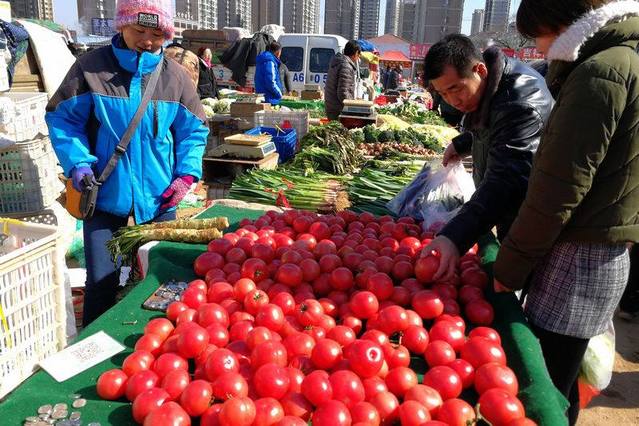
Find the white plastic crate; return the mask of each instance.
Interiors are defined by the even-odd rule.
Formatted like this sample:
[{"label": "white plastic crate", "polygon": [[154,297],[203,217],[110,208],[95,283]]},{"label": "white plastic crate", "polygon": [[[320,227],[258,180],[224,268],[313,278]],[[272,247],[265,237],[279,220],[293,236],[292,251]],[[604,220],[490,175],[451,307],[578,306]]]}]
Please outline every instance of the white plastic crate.
[{"label": "white plastic crate", "polygon": [[6,116],[0,122],[5,124],[0,124],[0,133],[11,140],[19,142],[29,140],[34,138],[39,134],[48,135],[48,128],[45,121],[46,108],[48,101],[47,93],[33,92],[8,92],[1,96],[13,100],[13,109],[2,111]]},{"label": "white plastic crate", "polygon": [[44,137],[25,142],[20,142],[0,150],[0,214],[10,214],[36,212],[43,210],[50,206],[59,195],[59,188],[55,155],[48,137]]},{"label": "white plastic crate", "polygon": [[66,319],[64,287],[56,254],[56,246],[57,232],[55,227],[21,222],[10,219],[0,219],[0,236],[4,241],[0,249],[0,399],[32,374],[42,360],[64,348],[66,344]]},{"label": "white plastic crate", "polygon": [[295,129],[297,133],[298,142],[308,133],[309,125],[309,115],[308,111],[260,111],[255,113],[255,127],[272,127],[279,126],[280,128],[284,128],[286,122],[289,122],[291,127]]}]

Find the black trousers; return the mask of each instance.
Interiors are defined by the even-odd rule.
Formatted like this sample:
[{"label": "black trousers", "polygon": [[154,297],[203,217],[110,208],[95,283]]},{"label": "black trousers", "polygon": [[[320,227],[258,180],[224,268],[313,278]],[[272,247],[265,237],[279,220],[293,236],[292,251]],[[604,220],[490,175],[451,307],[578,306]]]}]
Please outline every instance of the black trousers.
[{"label": "black trousers", "polygon": [[588,345],[589,339],[583,339],[559,334],[531,325],[533,331],[540,341],[543,354],[550,376],[555,386],[568,400],[570,405],[567,411],[567,415],[570,425],[576,425],[579,412],[579,394],[577,381],[580,367],[586,350]]}]

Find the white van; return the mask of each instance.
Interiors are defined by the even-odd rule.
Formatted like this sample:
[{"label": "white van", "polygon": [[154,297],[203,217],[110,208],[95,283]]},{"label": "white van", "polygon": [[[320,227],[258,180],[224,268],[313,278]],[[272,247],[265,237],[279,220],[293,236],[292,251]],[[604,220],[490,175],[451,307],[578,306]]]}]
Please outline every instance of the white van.
[{"label": "white van", "polygon": [[319,84],[323,90],[325,85],[330,62],[335,54],[342,52],[347,42],[346,38],[336,35],[302,34],[282,34],[278,41],[282,47],[281,61],[287,66],[292,84],[292,89],[299,93],[303,90],[305,84]]}]

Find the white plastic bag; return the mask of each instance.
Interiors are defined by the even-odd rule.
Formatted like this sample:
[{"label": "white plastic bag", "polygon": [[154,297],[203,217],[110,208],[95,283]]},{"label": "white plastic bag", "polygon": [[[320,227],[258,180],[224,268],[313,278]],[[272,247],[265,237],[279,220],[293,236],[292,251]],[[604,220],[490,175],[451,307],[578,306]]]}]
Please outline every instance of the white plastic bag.
[{"label": "white plastic bag", "polygon": [[411,216],[419,220],[423,220],[423,226],[425,230],[431,230],[435,224],[436,228],[449,221],[458,212],[462,205],[470,199],[475,189],[472,177],[465,170],[462,164],[458,162],[444,167],[438,161],[426,164],[414,180],[386,205],[392,212],[399,216]]},{"label": "white plastic bag", "polygon": [[614,321],[610,320],[607,331],[600,335],[596,336],[590,340],[581,365],[580,372],[580,377],[586,382],[596,389],[601,391],[608,387],[611,380],[614,367],[615,355],[615,332],[613,322]]}]

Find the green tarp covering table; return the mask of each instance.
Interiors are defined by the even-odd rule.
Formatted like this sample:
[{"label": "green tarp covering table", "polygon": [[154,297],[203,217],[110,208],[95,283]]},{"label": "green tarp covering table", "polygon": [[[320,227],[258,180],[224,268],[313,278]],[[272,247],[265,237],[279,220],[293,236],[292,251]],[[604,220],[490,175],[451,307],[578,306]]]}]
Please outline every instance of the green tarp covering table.
[{"label": "green tarp covering table", "polygon": [[[56,382],[48,373],[41,371],[35,374],[5,398],[0,404],[0,425],[21,425],[26,417],[36,415],[38,406],[61,402],[71,404],[71,395],[79,394],[89,402],[81,409],[83,424],[91,422],[119,425],[134,424],[129,403],[123,402],[101,401],[96,392],[95,385],[100,374],[108,369],[120,367],[124,358],[129,354],[148,320],[161,314],[141,308],[142,303],[153,293],[160,283],[173,279],[188,281],[195,278],[192,269],[193,260],[204,250],[206,246],[175,243],[160,243],[149,253],[149,274],[123,300],[86,328],[78,337],[82,339],[102,330],[126,346],[127,350],[62,383]],[[552,385],[546,371],[538,343],[527,326],[514,295],[491,295],[491,302],[495,303],[496,313],[495,328],[500,332],[510,367],[517,373],[520,385],[520,396],[529,416],[542,425],[556,426],[567,423],[563,414],[566,402]],[[198,217],[227,216],[234,230],[241,218],[256,219],[263,211],[214,206]],[[497,247],[493,239],[486,239],[482,244],[482,256],[488,270],[496,255]],[[136,325],[124,325],[132,321],[137,321]]]}]

